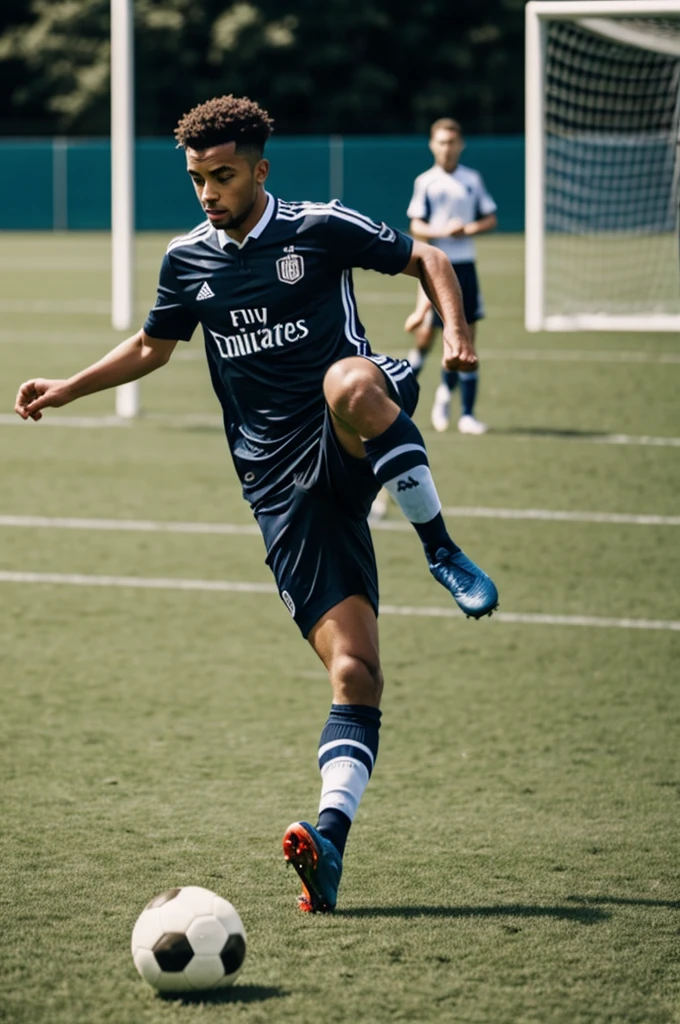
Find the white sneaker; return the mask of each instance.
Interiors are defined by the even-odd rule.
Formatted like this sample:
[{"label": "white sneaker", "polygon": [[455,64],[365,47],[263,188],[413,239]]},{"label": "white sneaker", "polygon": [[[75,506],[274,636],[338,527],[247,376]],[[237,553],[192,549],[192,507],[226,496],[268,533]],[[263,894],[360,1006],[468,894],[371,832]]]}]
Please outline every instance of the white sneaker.
[{"label": "white sneaker", "polygon": [[458,431],[464,434],[477,435],[483,434],[488,431],[488,426],[471,415],[462,415],[458,422]]},{"label": "white sneaker", "polygon": [[369,523],[375,523],[381,521],[386,518],[388,510],[390,497],[389,493],[386,488],[382,488],[374,500],[370,512],[368,519]]},{"label": "white sneaker", "polygon": [[450,418],[451,393],[446,385],[442,383],[436,389],[434,403],[431,414],[431,421],[432,425],[437,432],[443,432],[448,429]]}]

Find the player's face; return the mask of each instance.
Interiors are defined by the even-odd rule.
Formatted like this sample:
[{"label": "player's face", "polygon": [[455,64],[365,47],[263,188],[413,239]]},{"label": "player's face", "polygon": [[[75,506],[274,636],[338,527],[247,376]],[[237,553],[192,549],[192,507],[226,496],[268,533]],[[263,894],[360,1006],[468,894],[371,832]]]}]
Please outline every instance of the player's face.
[{"label": "player's face", "polygon": [[434,157],[436,164],[448,172],[453,171],[458,164],[464,145],[463,139],[459,133],[450,129],[437,129],[431,138],[429,145]]},{"label": "player's face", "polygon": [[211,223],[224,230],[235,230],[245,223],[253,210],[262,186],[267,176],[269,165],[265,159],[254,160],[249,154],[237,153],[235,143],[231,142],[199,151],[186,148],[187,170],[193,182],[197,197]]}]

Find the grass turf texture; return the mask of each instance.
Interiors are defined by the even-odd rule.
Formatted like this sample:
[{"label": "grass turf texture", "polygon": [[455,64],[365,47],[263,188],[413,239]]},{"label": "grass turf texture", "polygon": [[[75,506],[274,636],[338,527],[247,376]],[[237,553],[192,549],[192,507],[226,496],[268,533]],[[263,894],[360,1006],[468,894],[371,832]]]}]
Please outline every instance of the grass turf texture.
[{"label": "grass turf texture", "polygon": [[[680,1020],[678,633],[535,626],[385,616],[381,628],[386,685],[380,759],[349,843],[337,915],[310,919],[295,909],[296,879],[282,864],[279,838],[291,819],[314,815],[318,794],[315,747],[330,702],[323,672],[276,597],[0,584],[3,630],[0,720],[3,977],[0,1020],[54,1024],[201,1021],[444,1022],[479,1024],[671,1024]],[[494,427],[483,439],[433,434],[428,407],[438,374],[434,359],[425,372],[419,415],[444,504],[678,515],[678,449],[590,443],[589,436],[610,433],[678,437],[677,366],[653,360],[680,351],[673,335],[525,336],[521,326],[521,246],[516,238],[482,239],[479,265],[490,317],[479,328],[484,373],[478,414]],[[127,428],[78,430],[30,424],[0,427],[3,514],[251,523],[226,452],[197,338],[142,386],[146,418]],[[677,527],[480,520],[453,520],[454,537],[498,579],[504,611],[679,619]],[[115,342],[102,306],[109,290],[107,240],[101,236],[6,236],[0,248],[0,342],[2,411],[10,411],[17,383],[32,375],[68,375]],[[158,891],[180,884],[206,885],[234,901],[249,934],[248,956],[240,981],[229,995],[186,1002],[161,1000],[137,978],[128,950],[131,927],[145,902]],[[269,581],[258,536],[211,537],[0,528],[1,570]],[[446,596],[430,579],[416,540],[407,533],[377,533],[383,602],[446,606]],[[376,350],[406,352],[401,326],[413,292],[412,281],[359,275],[363,317]],[[139,312],[150,303],[164,239],[140,239]],[[610,363],[517,360],[517,350],[567,350],[612,352]],[[105,393],[47,417],[111,414],[113,397]],[[649,363],[624,363],[615,353],[650,353]]]}]

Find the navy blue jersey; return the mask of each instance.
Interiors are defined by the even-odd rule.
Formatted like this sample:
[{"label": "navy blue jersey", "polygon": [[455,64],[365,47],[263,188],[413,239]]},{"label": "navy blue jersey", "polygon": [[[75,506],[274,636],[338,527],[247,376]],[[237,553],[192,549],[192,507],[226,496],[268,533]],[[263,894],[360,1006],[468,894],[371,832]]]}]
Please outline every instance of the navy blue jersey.
[{"label": "navy blue jersey", "polygon": [[265,214],[240,245],[206,222],[170,243],[162,264],[156,304],[144,324],[144,331],[153,338],[189,340],[199,322],[202,326],[212,383],[223,410],[226,434],[245,497],[256,507],[270,503],[309,469],[323,430],[325,404],[322,385],[325,373],[336,360],[353,355],[372,355],[353,295],[351,268],[359,267],[396,275],[405,269],[414,243],[406,236],[338,203],[287,203],[269,196]]}]

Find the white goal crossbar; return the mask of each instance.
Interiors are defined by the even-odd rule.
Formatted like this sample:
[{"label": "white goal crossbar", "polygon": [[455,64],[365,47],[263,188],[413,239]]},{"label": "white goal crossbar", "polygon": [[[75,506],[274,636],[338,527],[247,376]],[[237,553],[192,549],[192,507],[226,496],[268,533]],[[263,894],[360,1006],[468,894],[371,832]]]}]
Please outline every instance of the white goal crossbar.
[{"label": "white goal crossbar", "polygon": [[[588,160],[594,161],[596,151],[608,159],[607,173],[612,174],[619,154],[634,153],[636,145],[672,153],[673,167],[663,183],[671,201],[675,203],[680,175],[680,139],[675,134],[680,118],[680,19],[680,0],[529,0],[525,9],[526,47],[526,244],[525,325],[527,330],[591,330],[680,331],[680,255],[677,244],[677,220],[674,243],[667,223],[651,230],[632,215],[630,229],[621,219],[615,224],[610,211],[608,229],[588,224]],[[548,103],[561,104],[561,89],[566,110],[571,100],[569,89],[574,89],[578,98],[581,54],[548,96],[548,36],[550,23],[570,23],[613,44],[661,55],[656,60],[679,61],[675,85],[677,96],[670,99],[669,128],[663,138],[651,128],[626,133],[625,128],[612,129],[597,109],[585,128],[575,123],[559,123],[560,145],[551,157],[557,164],[557,175],[572,192],[565,201],[574,202],[574,181],[580,170],[584,184],[584,206],[564,229],[545,218],[551,168],[546,166]],[[597,308],[597,278],[592,283],[593,292],[582,307],[553,308],[546,303],[547,275],[560,276],[557,261],[551,266],[546,249],[547,239],[558,238],[561,229],[571,240],[570,259],[578,260],[580,252],[615,269],[623,240],[627,238],[632,251],[637,251],[637,235],[649,246],[656,245],[655,230],[670,237],[663,253],[673,252],[678,279],[677,301],[650,303],[648,308],[629,310],[629,304],[612,302],[609,308]],[[601,80],[590,95],[583,88],[582,109],[608,103],[616,115],[619,98],[611,82],[603,89]],[[634,210],[637,168],[621,187],[631,189],[619,200],[625,216],[626,202]],[[571,167],[569,161],[582,159],[582,167]],[[633,287],[635,282],[634,262],[630,271]],[[650,188],[653,184],[654,167],[650,168]],[[672,21],[673,31],[662,30]],[[657,32],[654,18],[662,22]],[[605,184],[603,204],[608,200]],[[563,51],[570,57],[568,44]]]}]

